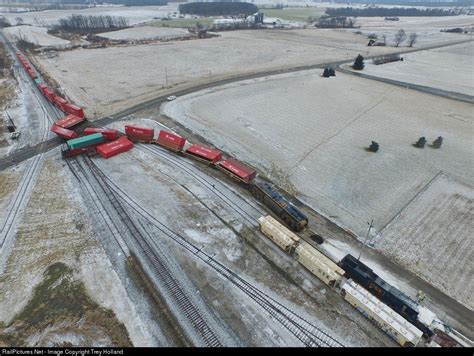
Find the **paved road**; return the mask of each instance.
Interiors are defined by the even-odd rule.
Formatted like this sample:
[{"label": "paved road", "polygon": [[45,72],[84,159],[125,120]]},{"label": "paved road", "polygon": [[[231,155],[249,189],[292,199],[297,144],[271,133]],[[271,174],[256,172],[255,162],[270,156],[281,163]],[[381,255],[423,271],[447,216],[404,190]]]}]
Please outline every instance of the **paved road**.
[{"label": "paved road", "polygon": [[[115,121],[141,110],[156,106],[166,101],[166,97],[172,95],[177,96],[181,96],[202,90],[218,86],[245,80],[260,78],[279,74],[290,73],[320,68],[333,67],[342,72],[371,79],[380,81],[388,84],[397,85],[435,95],[445,97],[456,100],[466,101],[471,103],[474,102],[474,97],[421,86],[408,83],[370,76],[340,68],[341,65],[351,63],[346,60],[340,61],[330,62],[261,72],[233,77],[194,86],[154,98],[126,109],[110,116],[95,120],[94,123],[89,123],[89,126],[105,126]],[[39,144],[31,148],[27,148],[21,149],[4,158],[0,159],[0,172],[19,163],[37,154],[48,151],[58,146],[64,141],[58,138],[48,140],[46,145],[41,148]],[[471,40],[464,40],[446,44],[436,45],[419,48],[414,48],[397,52],[403,54],[451,46],[463,43],[471,42]],[[3,41],[7,41],[6,40],[0,30]],[[371,56],[364,59],[368,60],[376,56]]]}]

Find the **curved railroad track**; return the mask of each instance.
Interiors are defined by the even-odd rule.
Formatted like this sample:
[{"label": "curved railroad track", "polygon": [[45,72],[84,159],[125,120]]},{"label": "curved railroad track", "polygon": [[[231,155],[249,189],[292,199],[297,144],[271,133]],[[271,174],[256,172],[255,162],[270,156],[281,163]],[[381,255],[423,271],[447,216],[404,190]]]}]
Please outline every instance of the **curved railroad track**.
[{"label": "curved railroad track", "polygon": [[117,194],[118,198],[124,202],[131,210],[165,235],[170,238],[183,247],[215,271],[223,278],[239,289],[243,293],[256,303],[260,307],[266,311],[270,316],[295,337],[304,345],[310,347],[343,347],[343,344],[323,330],[312,324],[286,306],[281,303],[266,293],[262,291],[208,254],[196,245],[158,220],[146,210],[121,188],[115,183],[111,177],[102,172],[96,164],[91,161],[91,169],[94,169],[108,187]]}]

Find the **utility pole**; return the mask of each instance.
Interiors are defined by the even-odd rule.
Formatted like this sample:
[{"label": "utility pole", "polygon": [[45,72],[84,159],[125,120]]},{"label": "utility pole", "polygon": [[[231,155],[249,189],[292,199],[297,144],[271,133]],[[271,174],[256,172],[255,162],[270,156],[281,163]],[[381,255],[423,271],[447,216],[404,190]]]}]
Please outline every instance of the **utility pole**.
[{"label": "utility pole", "polygon": [[166,87],[168,87],[168,80],[167,67],[165,67],[165,73]]},{"label": "utility pole", "polygon": [[369,226],[366,237],[362,246],[360,252],[358,259],[359,261],[361,256],[361,255],[363,247],[364,247],[367,240],[369,236],[371,230],[373,226],[373,218],[369,224],[368,222],[366,223],[370,225]]}]

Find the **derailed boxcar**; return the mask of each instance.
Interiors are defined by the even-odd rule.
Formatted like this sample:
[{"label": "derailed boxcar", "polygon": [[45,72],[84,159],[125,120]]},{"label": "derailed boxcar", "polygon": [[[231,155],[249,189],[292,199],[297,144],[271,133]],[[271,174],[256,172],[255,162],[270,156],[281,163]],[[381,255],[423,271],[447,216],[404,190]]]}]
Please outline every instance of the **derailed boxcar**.
[{"label": "derailed boxcar", "polygon": [[53,99],[53,103],[62,111],[64,111],[63,105],[67,103],[67,101],[65,99],[59,96],[55,95]]},{"label": "derailed boxcar", "polygon": [[343,284],[341,292],[343,298],[369,319],[373,321],[390,336],[402,346],[408,347],[412,347],[417,345],[421,339],[423,332],[414,326],[389,307],[372,295],[361,286],[350,279]]},{"label": "derailed boxcar", "polygon": [[260,223],[261,232],[265,235],[283,250],[291,254],[295,248],[295,244],[300,241],[300,238],[295,234],[289,230],[270,215],[264,217],[263,216],[258,219],[259,225]]},{"label": "derailed boxcar", "polygon": [[296,247],[294,255],[295,259],[313,274],[331,288],[337,287],[343,280],[344,270],[341,268],[334,262],[309,244],[303,241],[301,241],[299,245]]}]

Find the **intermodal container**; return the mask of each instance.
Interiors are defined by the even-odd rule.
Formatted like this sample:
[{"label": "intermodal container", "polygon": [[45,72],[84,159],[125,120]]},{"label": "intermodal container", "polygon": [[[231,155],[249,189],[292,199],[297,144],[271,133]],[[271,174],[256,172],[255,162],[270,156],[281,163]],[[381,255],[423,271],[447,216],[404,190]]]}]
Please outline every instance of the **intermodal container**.
[{"label": "intermodal container", "polygon": [[55,96],[54,91],[49,88],[45,88],[44,91],[44,96],[52,103],[54,103],[54,100]]},{"label": "intermodal container", "polygon": [[102,133],[102,134],[106,139],[110,140],[114,140],[118,138],[118,131],[113,129],[109,129],[93,128],[89,127],[84,130],[84,134],[87,135],[94,133]]},{"label": "intermodal container", "polygon": [[97,146],[97,151],[103,158],[107,159],[118,154],[125,152],[133,148],[134,144],[124,136],[123,136],[118,139],[114,141]]},{"label": "intermodal container", "polygon": [[36,85],[38,86],[40,86],[38,85],[42,83],[42,79],[41,78],[37,78],[34,80]]},{"label": "intermodal container", "polygon": [[144,128],[131,125],[125,125],[125,132],[131,141],[136,142],[150,142],[153,140],[154,134],[154,129]]},{"label": "intermodal container", "polygon": [[178,135],[162,130],[161,130],[158,138],[157,143],[167,148],[176,152],[180,152],[183,148],[186,141],[187,140]]},{"label": "intermodal container", "polygon": [[74,126],[84,121],[85,119],[86,118],[76,116],[74,115],[67,115],[67,116],[57,121],[55,124],[64,128],[69,128]]},{"label": "intermodal container", "polygon": [[93,134],[92,134],[80,137],[67,141],[69,148],[73,149],[80,148],[84,148],[90,146],[99,144],[103,142],[104,142],[104,138],[102,134],[100,133],[95,133]]},{"label": "intermodal container", "polygon": [[41,84],[38,84],[38,87],[43,94],[44,96],[45,94],[45,90],[47,89],[47,85],[43,83],[39,83]]},{"label": "intermodal container", "polygon": [[64,111],[63,105],[67,103],[67,101],[65,99],[59,96],[54,96],[54,104],[63,111]]},{"label": "intermodal container", "polygon": [[213,149],[203,146],[195,144],[186,149],[186,153],[187,153],[209,162],[214,165],[217,162],[222,159],[222,152],[218,150]]},{"label": "intermodal container", "polygon": [[50,130],[59,136],[60,136],[66,139],[73,139],[79,136],[76,132],[61,127],[54,124],[53,125]]},{"label": "intermodal container", "polygon": [[72,114],[79,117],[84,117],[84,114],[83,109],[77,106],[70,103],[65,103],[63,106],[63,110],[67,113]]},{"label": "intermodal container", "polygon": [[254,179],[256,175],[256,171],[246,166],[240,162],[232,158],[229,158],[218,163],[218,166],[222,168],[226,172],[230,173],[233,176],[246,183],[250,183]]},{"label": "intermodal container", "polygon": [[32,79],[36,79],[37,77],[36,72],[31,68],[27,68],[27,71],[30,76]]}]

